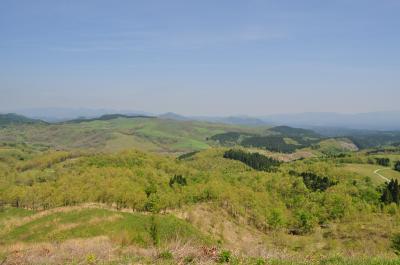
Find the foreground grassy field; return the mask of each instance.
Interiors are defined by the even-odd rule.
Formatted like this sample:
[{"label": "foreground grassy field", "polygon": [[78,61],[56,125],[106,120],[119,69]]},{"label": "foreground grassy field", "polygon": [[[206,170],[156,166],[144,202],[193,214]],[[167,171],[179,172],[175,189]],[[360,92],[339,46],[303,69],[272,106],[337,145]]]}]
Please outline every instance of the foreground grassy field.
[{"label": "foreground grassy field", "polygon": [[[87,204],[80,206],[56,208],[51,210],[37,212],[13,208],[4,208],[0,214],[0,222],[2,229],[0,235],[0,261],[4,264],[219,264],[223,263],[236,264],[294,264],[323,264],[342,265],[374,264],[378,265],[399,264],[400,260],[390,257],[368,257],[348,258],[343,257],[343,253],[331,254],[320,252],[307,252],[307,256],[300,253],[283,251],[275,245],[282,241],[284,234],[275,233],[271,239],[247,225],[238,223],[222,210],[205,205],[200,208],[184,209],[157,216],[113,209],[106,205],[94,204]],[[291,238],[292,246],[306,243],[311,244],[315,235],[307,238]],[[248,243],[247,251],[243,248],[234,248],[239,244]],[[214,239],[219,234],[225,238],[224,242]],[[155,237],[152,228],[154,223],[156,228]],[[223,215],[218,218],[215,214],[217,211]],[[376,224],[368,224],[372,228]],[[360,239],[365,237],[359,234]]]},{"label": "foreground grassy field", "polygon": [[[7,220],[1,221],[3,227],[0,240],[1,244],[9,244],[22,241],[28,243],[37,242],[61,242],[69,239],[80,238],[88,238],[102,236],[106,236],[113,241],[122,245],[132,244],[143,247],[152,245],[154,240],[162,242],[169,242],[178,238],[183,242],[194,241],[205,243],[207,239],[187,223],[169,215],[165,215],[154,217],[149,215],[121,212],[114,212],[104,209],[71,207],[69,208],[60,208],[52,211],[35,214],[31,212],[25,213],[20,212],[16,215],[13,209],[5,209],[3,215],[8,216],[12,215],[12,220]],[[152,238],[151,227],[153,223],[157,226],[157,238]]]}]

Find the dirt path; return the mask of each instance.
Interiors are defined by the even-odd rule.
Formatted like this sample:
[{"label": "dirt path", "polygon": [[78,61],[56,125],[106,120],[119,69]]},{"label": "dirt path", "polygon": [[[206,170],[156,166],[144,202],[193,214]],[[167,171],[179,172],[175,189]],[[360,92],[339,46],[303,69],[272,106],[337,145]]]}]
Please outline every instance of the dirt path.
[{"label": "dirt path", "polygon": [[384,180],[388,182],[391,181],[389,179],[379,173],[379,171],[384,170],[386,169],[378,169],[374,171],[374,174],[378,176]]}]

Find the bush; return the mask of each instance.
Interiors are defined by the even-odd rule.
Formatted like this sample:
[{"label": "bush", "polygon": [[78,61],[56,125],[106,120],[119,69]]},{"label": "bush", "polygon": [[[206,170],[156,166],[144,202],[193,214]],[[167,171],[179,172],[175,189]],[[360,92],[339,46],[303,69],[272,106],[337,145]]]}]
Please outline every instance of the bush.
[{"label": "bush", "polygon": [[337,182],[335,181],[330,180],[328,177],[324,176],[322,177],[315,174],[311,172],[304,172],[300,174],[302,176],[304,183],[308,189],[312,190],[313,191],[324,191],[328,188],[337,184]]},{"label": "bush", "polygon": [[194,255],[190,255],[184,258],[184,264],[190,264],[194,263],[195,259]]},{"label": "bush", "polygon": [[158,213],[160,209],[159,208],[160,199],[157,194],[151,194],[148,198],[146,202],[145,201],[144,209],[149,212],[156,213]]},{"label": "bush", "polygon": [[400,204],[400,186],[398,182],[398,180],[393,180],[393,179],[388,183],[387,183],[382,192],[381,199],[382,202],[386,204],[394,203],[399,204]]},{"label": "bush", "polygon": [[170,185],[171,189],[176,182],[179,186],[186,186],[187,184],[186,178],[181,175],[173,175],[175,176],[171,178],[169,182],[169,187]]},{"label": "bush", "polygon": [[397,234],[392,237],[391,247],[395,253],[396,255],[400,256],[400,234]]},{"label": "bush", "polygon": [[390,164],[390,159],[388,158],[375,158],[376,161],[378,165],[385,166],[389,166]]},{"label": "bush", "polygon": [[314,228],[314,226],[316,222],[315,218],[309,213],[305,211],[299,211],[296,216],[296,229],[299,234],[306,234],[312,232]]},{"label": "bush", "polygon": [[228,250],[223,250],[218,256],[218,262],[221,263],[227,263],[231,260],[232,256],[230,251]]},{"label": "bush", "polygon": [[153,242],[154,247],[155,246],[158,246],[159,244],[160,239],[159,238],[158,224],[156,220],[155,216],[151,216],[150,228],[149,230],[150,236]]},{"label": "bush", "polygon": [[161,252],[160,252],[158,256],[161,260],[162,259],[168,260],[173,259],[173,255],[170,251],[166,250]]},{"label": "bush", "polygon": [[273,209],[269,214],[267,218],[267,223],[272,229],[276,229],[280,228],[284,225],[284,221],[283,216],[281,211],[277,209]]},{"label": "bush", "polygon": [[254,263],[254,265],[263,265],[267,264],[265,260],[262,258],[257,259]]},{"label": "bush", "polygon": [[400,161],[398,161],[395,163],[394,170],[395,170],[400,172]]},{"label": "bush", "polygon": [[91,253],[87,255],[86,258],[86,263],[89,264],[95,264],[97,263],[97,259],[95,254]]}]

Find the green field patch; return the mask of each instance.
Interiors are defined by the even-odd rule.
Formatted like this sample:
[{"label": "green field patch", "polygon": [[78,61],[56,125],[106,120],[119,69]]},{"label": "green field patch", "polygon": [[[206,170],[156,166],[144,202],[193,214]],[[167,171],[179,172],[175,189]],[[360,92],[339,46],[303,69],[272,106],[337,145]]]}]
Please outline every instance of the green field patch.
[{"label": "green field patch", "polygon": [[0,209],[0,231],[3,229],[7,222],[9,222],[14,219],[26,217],[34,214],[35,212],[33,211],[20,208],[7,207],[1,208]]},{"label": "green field patch", "polygon": [[[83,209],[79,210],[53,213],[38,218],[16,227],[2,236],[0,243],[25,242],[54,242],[77,238],[89,238],[99,236],[107,236],[117,243],[126,244],[133,244],[143,246],[149,246],[153,244],[153,239],[150,232],[152,221],[151,216],[138,213],[131,213],[119,212],[101,209]],[[201,242],[205,242],[209,240],[189,224],[171,215],[159,215],[154,218],[157,229],[157,236],[162,244],[179,238],[180,240],[187,241],[191,240]],[[10,212],[3,215],[15,215],[14,210],[10,210]]]},{"label": "green field patch", "polygon": [[387,178],[390,179],[392,178],[400,180],[400,172],[398,172],[389,168],[384,169],[383,167],[379,166],[380,165],[360,164],[347,164],[343,166],[345,170],[355,173],[360,176],[363,177],[368,177],[372,179],[374,183],[379,184],[383,183],[386,181],[385,180],[374,173],[377,169],[383,169],[378,172],[378,173]]},{"label": "green field patch", "polygon": [[182,149],[187,150],[185,149],[190,149],[197,150],[206,149],[210,147],[209,145],[203,142],[191,139],[185,139],[181,141],[180,141],[172,146],[175,148]]}]

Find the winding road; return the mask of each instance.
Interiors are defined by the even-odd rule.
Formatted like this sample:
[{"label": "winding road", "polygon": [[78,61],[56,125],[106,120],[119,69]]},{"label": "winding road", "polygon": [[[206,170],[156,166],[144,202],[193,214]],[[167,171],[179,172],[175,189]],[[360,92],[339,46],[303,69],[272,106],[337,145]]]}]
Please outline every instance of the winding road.
[{"label": "winding road", "polygon": [[384,170],[386,169],[378,169],[374,171],[374,175],[375,174],[384,180],[388,182],[390,181],[390,180],[379,173],[379,171]]}]

